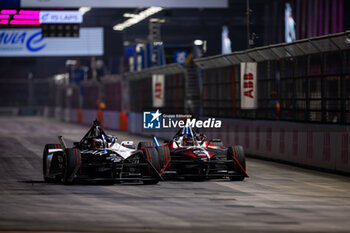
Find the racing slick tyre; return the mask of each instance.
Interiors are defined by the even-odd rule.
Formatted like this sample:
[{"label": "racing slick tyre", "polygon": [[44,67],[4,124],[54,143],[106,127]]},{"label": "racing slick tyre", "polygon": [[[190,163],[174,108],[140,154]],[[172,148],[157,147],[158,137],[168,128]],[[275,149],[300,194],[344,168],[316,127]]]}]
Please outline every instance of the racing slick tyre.
[{"label": "racing slick tyre", "polygon": [[155,146],[153,142],[139,142],[137,149],[140,150],[144,148],[148,148],[153,147],[154,149]]},{"label": "racing slick tyre", "polygon": [[48,177],[50,168],[48,168],[47,159],[49,154],[49,150],[52,149],[61,149],[61,145],[59,144],[46,144],[44,148],[43,155],[43,173],[44,181],[50,183],[58,182],[60,181],[62,177],[61,176],[57,176],[54,178],[52,178]]},{"label": "racing slick tyre", "polygon": [[[142,149],[144,155],[144,159],[146,163],[148,161],[150,164],[142,170],[142,176],[146,176],[152,178],[149,180],[143,180],[143,182],[145,185],[149,185],[156,184],[159,182],[159,178],[158,174],[153,170],[155,169],[159,172],[160,166],[161,168],[159,159],[158,152],[155,147],[146,147]],[[152,165],[152,166],[150,165],[151,163]],[[153,165],[153,169],[152,167]]]},{"label": "racing slick tyre", "polygon": [[233,147],[229,147],[228,150],[227,158],[228,160],[232,160],[234,158],[240,164],[238,165],[235,161],[233,167],[232,165],[228,165],[228,171],[235,171],[239,174],[236,176],[231,176],[229,177],[231,181],[243,181],[245,177],[245,174],[242,172],[240,167],[238,166],[240,165],[246,172],[246,163],[244,151],[242,146],[235,146]]},{"label": "racing slick tyre", "polygon": [[223,146],[223,141],[222,143],[221,139],[212,139],[209,143],[216,146]]},{"label": "racing slick tyre", "polygon": [[69,184],[73,183],[75,176],[80,169],[81,163],[81,155],[78,149],[76,148],[68,148],[70,149],[66,149],[64,156],[64,165],[65,163],[64,175],[63,180],[64,184]]},{"label": "racing slick tyre", "polygon": [[170,160],[170,151],[168,147],[164,146],[158,146],[160,147],[156,147],[157,153],[158,151],[158,156],[159,160],[160,170],[166,167],[168,164]]}]

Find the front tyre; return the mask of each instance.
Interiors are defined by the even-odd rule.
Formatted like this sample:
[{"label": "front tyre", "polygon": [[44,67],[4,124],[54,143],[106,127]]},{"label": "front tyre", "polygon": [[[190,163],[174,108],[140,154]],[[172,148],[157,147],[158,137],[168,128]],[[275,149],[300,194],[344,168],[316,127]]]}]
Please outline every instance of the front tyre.
[{"label": "front tyre", "polygon": [[63,181],[65,184],[69,184],[73,183],[77,173],[79,172],[81,164],[81,155],[78,149],[76,148],[68,148],[70,149],[66,149],[64,156],[64,162],[65,166],[64,173]]},{"label": "front tyre", "polygon": [[159,175],[156,173],[155,168],[159,173],[161,165],[160,164],[159,156],[157,151],[156,148],[152,147],[146,147],[142,149],[143,153],[143,158],[145,163],[150,163],[143,169],[142,170],[142,176],[146,178],[148,180],[143,180],[144,185],[150,185],[157,184],[159,181]]},{"label": "front tyre", "polygon": [[[235,171],[237,175],[229,177],[231,181],[242,181],[244,180],[246,176],[242,170],[241,167],[246,171],[246,161],[244,151],[242,146],[234,146],[228,148],[227,159],[230,160],[234,160],[233,166],[232,164],[228,164],[228,171]],[[239,164],[236,163],[238,162]]]}]

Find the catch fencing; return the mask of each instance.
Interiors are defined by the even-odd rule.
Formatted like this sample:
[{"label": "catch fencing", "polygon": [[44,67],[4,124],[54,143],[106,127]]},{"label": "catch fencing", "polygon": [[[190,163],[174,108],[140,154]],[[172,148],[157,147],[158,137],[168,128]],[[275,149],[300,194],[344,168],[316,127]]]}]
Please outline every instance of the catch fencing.
[{"label": "catch fencing", "polygon": [[[203,115],[208,116],[232,117],[246,119],[277,120],[300,122],[312,122],[334,124],[350,124],[350,32],[348,32],[302,40],[291,43],[280,44],[252,49],[218,56],[196,59],[195,62],[202,71],[203,89],[203,99],[202,103]],[[257,73],[258,91],[258,108],[253,110],[242,110],[240,106],[240,63],[256,62],[258,68]]]},{"label": "catch fencing", "polygon": [[[239,144],[244,146],[246,153],[280,161],[285,161],[306,166],[341,172],[350,173],[349,151],[350,139],[350,31],[346,32],[287,43],[252,49],[218,56],[196,59],[195,62],[202,71],[203,93],[202,109],[204,117],[221,117],[225,130],[206,130],[206,134],[211,138],[222,138],[225,144]],[[251,110],[241,109],[240,68],[240,63],[257,62],[258,108]]]},{"label": "catch fencing", "polygon": [[[186,87],[186,70],[181,65],[177,64],[173,64],[169,65],[149,68],[138,72],[127,73],[126,76],[129,82],[130,110],[133,112],[140,112],[154,110],[159,109],[163,112],[170,113],[168,114],[184,113],[186,105],[185,99]],[[162,90],[164,94],[164,106],[159,108],[153,107],[152,93],[152,76],[157,74],[163,74],[165,77],[165,83],[164,90]]]}]

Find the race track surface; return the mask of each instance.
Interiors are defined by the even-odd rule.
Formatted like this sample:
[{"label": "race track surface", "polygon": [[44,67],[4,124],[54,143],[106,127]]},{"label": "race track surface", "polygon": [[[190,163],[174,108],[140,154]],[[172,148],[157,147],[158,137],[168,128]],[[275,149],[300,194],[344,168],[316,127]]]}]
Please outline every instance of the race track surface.
[{"label": "race track surface", "polygon": [[[227,180],[213,180],[202,182],[190,182],[178,181],[162,182],[153,186],[145,186],[139,183],[108,185],[84,184],[75,185],[49,184],[42,182],[42,150],[45,143],[58,143],[56,135],[64,135],[69,144],[80,139],[89,127],[59,122],[43,118],[30,118],[0,117],[0,232],[192,232],[210,233],[215,232],[350,232],[350,178],[346,177],[303,169],[281,164],[253,159],[247,159],[247,168],[250,178],[242,182],[231,182]],[[129,139],[139,141],[146,138],[105,130],[118,136],[119,141]]]}]

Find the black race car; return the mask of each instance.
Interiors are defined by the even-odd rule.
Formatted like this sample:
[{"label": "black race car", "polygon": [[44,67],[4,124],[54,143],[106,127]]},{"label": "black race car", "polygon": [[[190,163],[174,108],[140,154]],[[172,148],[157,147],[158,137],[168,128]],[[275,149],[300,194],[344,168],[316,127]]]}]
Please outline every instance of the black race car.
[{"label": "black race car", "polygon": [[165,172],[166,177],[183,177],[191,179],[218,178],[228,177],[232,181],[236,180],[241,181],[248,177],[249,177],[246,171],[246,163],[244,151],[242,146],[236,146],[224,147],[222,141],[218,139],[208,141],[205,135],[196,133],[195,130],[190,127],[184,127],[179,130],[172,140],[166,142],[165,146],[170,148],[171,160]]},{"label": "black race car", "polygon": [[80,142],[75,142],[73,148],[67,148],[62,136],[59,136],[60,144],[46,144],[43,153],[43,174],[45,182],[55,182],[72,183],[79,180],[85,180],[102,181],[111,183],[119,181],[125,181],[136,180],[143,181],[144,184],[155,184],[162,180],[162,176],[170,158],[169,148],[160,146],[155,147],[153,142],[139,142],[137,150],[131,141],[117,142],[117,137],[106,134],[100,126],[100,122],[95,120],[91,128],[81,140]]}]

